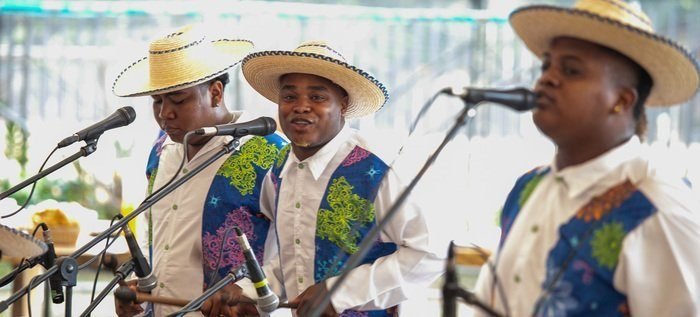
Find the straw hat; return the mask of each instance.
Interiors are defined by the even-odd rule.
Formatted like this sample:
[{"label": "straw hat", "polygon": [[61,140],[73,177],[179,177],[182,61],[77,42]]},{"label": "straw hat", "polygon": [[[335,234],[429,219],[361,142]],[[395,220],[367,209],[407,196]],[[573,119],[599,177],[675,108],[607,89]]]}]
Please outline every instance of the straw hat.
[{"label": "straw hat", "polygon": [[317,75],[330,80],[345,89],[349,96],[349,103],[345,114],[346,118],[359,117],[376,112],[388,101],[388,93],[384,85],[366,72],[354,66],[348,64],[343,56],[323,41],[309,41],[301,44],[293,51],[266,51],[254,53],[244,59],[242,65],[242,72],[249,84],[262,95],[273,102],[278,103],[280,87],[279,77],[291,73],[301,73]]},{"label": "straw hat", "polygon": [[650,106],[669,106],[687,101],[696,93],[700,80],[698,63],[687,50],[675,42],[655,33],[650,20],[639,8],[619,0],[579,0],[572,9],[543,5],[525,6],[510,14],[510,22],[515,31],[531,51],[540,58],[555,37],[572,37],[595,43],[618,51],[636,62],[648,72],[653,80],[653,85],[646,104]]},{"label": "straw hat", "polygon": [[252,50],[253,44],[250,40],[221,38],[208,38],[202,25],[189,25],[150,43],[148,56],[138,60],[127,67],[118,75],[112,86],[113,93],[118,96],[127,97],[160,94],[188,88],[207,81],[222,74],[235,65]]}]

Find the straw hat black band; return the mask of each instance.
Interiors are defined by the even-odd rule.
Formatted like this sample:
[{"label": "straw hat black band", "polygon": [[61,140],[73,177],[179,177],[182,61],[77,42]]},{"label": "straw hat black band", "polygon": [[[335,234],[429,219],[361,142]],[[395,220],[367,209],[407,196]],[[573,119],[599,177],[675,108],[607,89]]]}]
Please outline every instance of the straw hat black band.
[{"label": "straw hat black band", "polygon": [[382,92],[387,101],[389,99],[389,95],[387,90],[383,84],[368,73],[363,70],[358,68],[343,61],[338,60],[330,57],[312,53],[303,53],[287,51],[265,51],[253,53],[244,58],[243,63],[253,58],[267,56],[273,56],[277,55],[292,56],[315,58],[324,60],[328,62],[335,63],[341,66],[346,67],[369,80],[377,86]]},{"label": "straw hat black band", "polygon": [[[122,97],[131,97],[149,95],[154,95],[169,92],[176,91],[182,89],[188,88],[206,82],[219,76],[227,72],[231,68],[235,66],[241,62],[236,63],[231,65],[220,71],[197,79],[192,81],[179,84],[163,88],[143,91],[136,93],[124,95],[119,95]],[[126,68],[115,80],[112,86],[112,90],[114,91],[116,82],[123,73],[127,71],[129,67]],[[145,57],[138,61],[141,61],[147,59],[147,57]],[[131,65],[132,66],[136,64],[136,62]]]},{"label": "straw hat black band", "polygon": [[624,29],[630,32],[636,33],[654,40],[662,42],[676,49],[690,59],[696,64],[696,68],[700,69],[700,65],[692,55],[684,47],[670,39],[669,38],[640,29],[610,18],[598,15],[587,11],[574,9],[569,9],[558,7],[542,5],[532,5],[534,6],[525,7],[517,9],[511,13],[511,17],[521,11],[539,10],[564,12],[570,14],[584,16],[604,23],[608,23]]},{"label": "straw hat black band", "polygon": [[340,53],[321,42],[308,42],[300,45],[293,51],[267,51],[252,53],[243,60],[242,71],[251,86],[262,95],[274,103],[278,102],[280,86],[279,80],[282,75],[292,73],[302,73],[316,75],[327,79],[338,85],[348,93],[349,101],[348,106],[344,114],[346,118],[359,117],[376,112],[385,105],[389,98],[388,90],[380,81],[365,71],[346,62]]},{"label": "straw hat black band", "polygon": [[214,40],[207,38],[204,26],[186,26],[150,43],[149,56],[140,59],[129,65],[117,75],[111,90],[118,96],[127,97],[160,94],[188,88],[215,78],[226,72],[239,63],[250,51],[254,46],[252,42],[244,39],[222,38]]},{"label": "straw hat black band", "polygon": [[655,33],[644,13],[622,1],[616,0],[579,0],[573,9],[546,5],[531,5],[516,10],[509,16],[510,23],[517,34],[534,54],[541,58],[548,48],[552,40],[559,37],[570,37],[583,40],[612,49],[629,58],[638,64],[650,74],[653,83],[646,106],[669,106],[685,102],[696,94],[700,85],[700,65],[690,52],[675,41]]}]

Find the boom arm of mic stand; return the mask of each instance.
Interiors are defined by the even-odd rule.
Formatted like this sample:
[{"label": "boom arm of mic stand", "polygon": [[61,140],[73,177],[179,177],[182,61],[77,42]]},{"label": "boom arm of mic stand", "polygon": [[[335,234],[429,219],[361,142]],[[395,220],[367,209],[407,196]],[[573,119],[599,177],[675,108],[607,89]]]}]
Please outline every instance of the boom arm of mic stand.
[{"label": "boom arm of mic stand", "polygon": [[0,194],[0,200],[1,200],[11,195],[25,187],[35,182],[60,168],[76,160],[81,157],[85,156],[85,157],[93,153],[96,149],[98,139],[92,139],[76,153],[55,164],[44,170],[29,178],[17,185]]},{"label": "boom arm of mic stand", "polygon": [[474,107],[466,106],[458,116],[455,123],[450,130],[434,153],[428,159],[418,173],[399,196],[389,210],[384,218],[372,228],[360,243],[358,251],[351,255],[346,263],[344,268],[336,281],[317,306],[311,311],[310,316],[315,317],[320,316],[330,302],[331,297],[339,288],[347,277],[350,271],[356,267],[366,255],[373,244],[377,239],[381,231],[397,212],[410,193],[437,158],[449,141],[455,136],[458,131],[466,121],[468,112]]},{"label": "boom arm of mic stand", "polygon": [[199,297],[191,301],[185,306],[180,310],[167,316],[175,316],[179,317],[185,314],[196,310],[200,308],[203,303],[212,296],[218,291],[230,283],[234,283],[242,279],[248,275],[247,267],[246,267],[245,263],[236,268],[232,269],[226,276],[208,289]]},{"label": "boom arm of mic stand", "polygon": [[[202,170],[224,155],[233,151],[239,146],[239,140],[235,138],[227,144],[218,152],[177,180],[142,203],[139,207],[128,214],[101,233],[70,255],[71,258],[77,259],[100,242],[124,226],[130,221],[149,208],[158,201],[187,181],[196,175]],[[37,282],[35,285],[29,285],[24,287],[12,295],[7,300],[0,302],[0,313],[4,311],[13,303],[26,294],[28,289],[32,289],[46,280],[58,270],[58,266],[54,265],[43,274],[36,276]]]},{"label": "boom arm of mic stand", "polygon": [[41,261],[42,256],[37,256],[21,262],[18,267],[17,267],[7,274],[0,279],[0,287],[2,287],[13,281],[17,276],[19,274],[25,270],[33,267]]},{"label": "boom arm of mic stand", "polygon": [[503,315],[497,312],[492,308],[476,297],[474,293],[464,289],[458,286],[455,290],[455,295],[464,300],[467,304],[475,306],[491,316],[496,317],[503,317]]},{"label": "boom arm of mic stand", "polygon": [[80,316],[82,317],[89,316],[92,312],[102,301],[120,281],[124,280],[134,269],[134,261],[135,260],[131,259],[120,266],[117,270],[114,277],[103,290],[90,304],[83,312]]}]

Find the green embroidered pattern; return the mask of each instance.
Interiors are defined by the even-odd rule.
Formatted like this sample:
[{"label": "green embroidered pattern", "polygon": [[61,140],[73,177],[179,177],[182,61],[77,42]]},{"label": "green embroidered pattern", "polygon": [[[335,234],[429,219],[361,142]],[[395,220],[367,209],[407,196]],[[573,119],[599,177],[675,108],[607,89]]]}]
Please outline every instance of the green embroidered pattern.
[{"label": "green embroidered pattern", "polygon": [[[153,244],[153,224],[151,214],[151,210],[149,207],[148,216],[147,226],[148,228],[148,245],[150,248]],[[148,186],[147,191],[149,195],[152,194],[155,181],[158,170],[158,168],[154,168],[152,171],[148,181]]]},{"label": "green embroidered pattern", "polygon": [[327,239],[338,246],[347,253],[355,253],[358,249],[357,241],[359,238],[359,233],[356,229],[351,235],[351,230],[355,222],[366,224],[374,221],[374,207],[371,202],[357,195],[352,193],[353,186],[349,184],[345,177],[340,177],[333,180],[328,192],[327,200],[332,210],[320,209],[318,213],[317,228],[317,235],[321,238]]},{"label": "green embroidered pattern", "polygon": [[153,190],[153,188],[157,173],[158,169],[156,168],[154,168],[149,178],[148,183],[147,191],[149,195],[152,194]]},{"label": "green embroidered pattern", "polygon": [[277,148],[273,144],[269,144],[265,138],[261,137],[254,137],[245,143],[238,152],[228,158],[216,174],[226,177],[230,182],[243,195],[252,194],[255,186],[256,176],[256,172],[253,164],[265,169],[270,169],[278,152]]},{"label": "green embroidered pattern", "polygon": [[291,147],[291,145],[289,144],[287,144],[280,150],[275,163],[276,168],[280,168],[284,162],[287,155]]},{"label": "green embroidered pattern", "polygon": [[624,229],[622,223],[618,222],[612,222],[604,225],[600,228],[594,231],[591,241],[592,255],[601,266],[612,270],[617,264],[622,245],[623,239],[625,235]]},{"label": "green embroidered pattern", "polygon": [[522,207],[530,196],[541,180],[544,174],[543,172],[543,174],[539,174],[535,176],[530,180],[528,182],[524,187],[520,194],[519,201],[518,200],[519,206],[521,206]]}]

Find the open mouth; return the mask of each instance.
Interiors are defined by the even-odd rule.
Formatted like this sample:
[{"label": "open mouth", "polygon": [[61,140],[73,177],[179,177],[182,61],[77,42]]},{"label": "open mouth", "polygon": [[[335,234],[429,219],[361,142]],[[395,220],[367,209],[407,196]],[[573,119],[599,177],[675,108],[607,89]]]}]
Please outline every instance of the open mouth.
[{"label": "open mouth", "polygon": [[310,120],[302,118],[295,118],[291,120],[290,119],[290,123],[295,126],[301,127],[305,127],[310,125],[314,123]]}]

